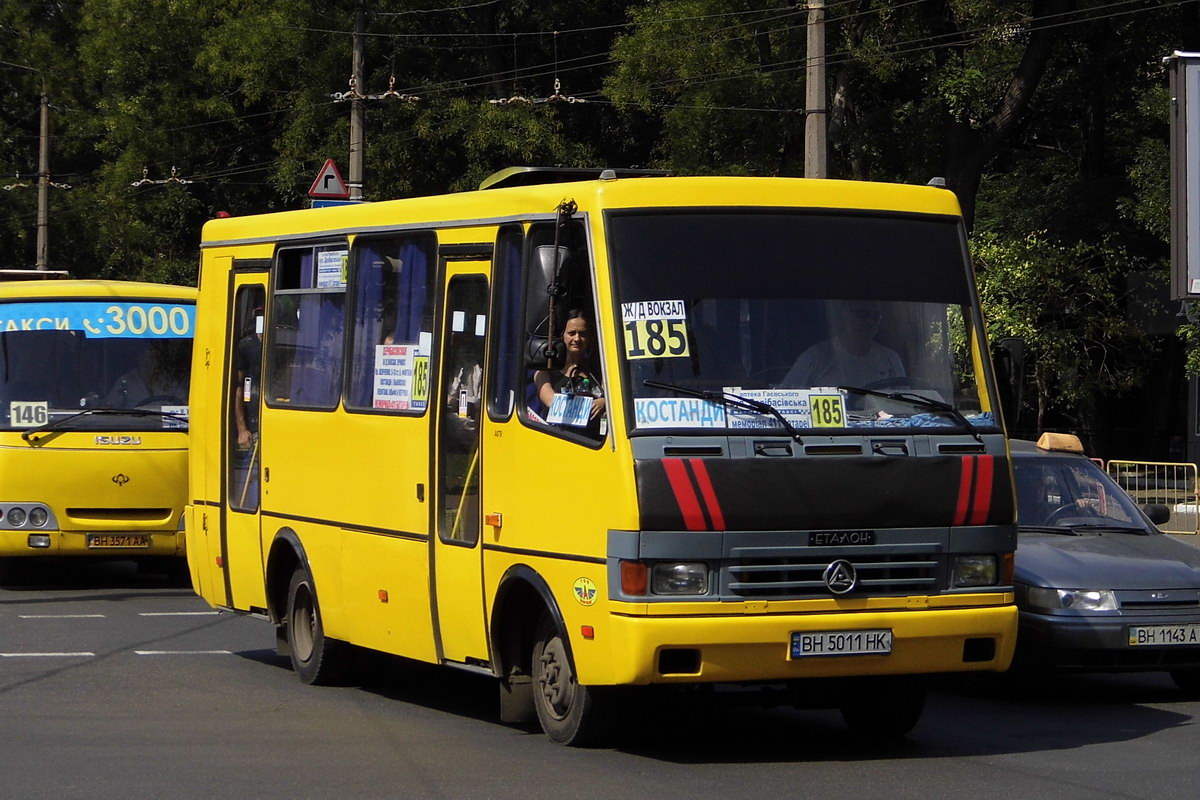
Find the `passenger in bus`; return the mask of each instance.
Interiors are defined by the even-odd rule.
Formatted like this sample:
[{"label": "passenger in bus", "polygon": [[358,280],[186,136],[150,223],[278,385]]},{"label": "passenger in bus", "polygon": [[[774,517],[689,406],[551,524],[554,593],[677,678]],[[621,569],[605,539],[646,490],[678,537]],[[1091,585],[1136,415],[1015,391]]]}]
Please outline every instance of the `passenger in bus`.
[{"label": "passenger in bus", "polygon": [[587,427],[598,430],[600,422],[605,413],[605,399],[599,373],[591,352],[592,328],[589,315],[581,309],[573,309],[567,312],[567,318],[561,335],[565,350],[565,362],[562,370],[542,369],[535,372],[533,378],[539,399],[546,409],[550,409],[557,394],[586,395],[592,398]]},{"label": "passenger in bus", "polygon": [[839,304],[835,314],[833,336],[808,348],[798,358],[781,383],[781,387],[823,387],[846,386],[869,388],[905,377],[905,371],[897,352],[875,341],[882,317],[879,304],[871,301],[848,301]]},{"label": "passenger in bus", "polygon": [[237,444],[240,449],[248,449],[257,433],[258,425],[257,413],[260,385],[262,353],[263,307],[256,307],[253,312],[253,328],[239,339],[236,347],[235,364],[237,378],[234,402],[234,414],[237,431]]}]

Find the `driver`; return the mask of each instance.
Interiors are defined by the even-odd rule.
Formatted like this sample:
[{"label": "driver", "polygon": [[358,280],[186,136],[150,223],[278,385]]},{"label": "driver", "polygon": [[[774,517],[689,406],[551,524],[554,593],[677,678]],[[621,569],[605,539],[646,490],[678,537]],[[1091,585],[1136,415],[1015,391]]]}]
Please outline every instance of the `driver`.
[{"label": "driver", "polygon": [[184,404],[187,398],[185,364],[172,356],[168,341],[151,341],[139,353],[136,365],[117,379],[106,397],[106,404],[111,408],[132,408],[152,402],[157,405],[167,403]]},{"label": "driver", "polygon": [[879,304],[872,301],[848,301],[837,305],[833,336],[808,348],[798,358],[781,383],[781,387],[815,387],[850,386],[864,388],[887,381],[905,377],[905,371],[897,352],[873,340],[878,333],[882,316]]}]

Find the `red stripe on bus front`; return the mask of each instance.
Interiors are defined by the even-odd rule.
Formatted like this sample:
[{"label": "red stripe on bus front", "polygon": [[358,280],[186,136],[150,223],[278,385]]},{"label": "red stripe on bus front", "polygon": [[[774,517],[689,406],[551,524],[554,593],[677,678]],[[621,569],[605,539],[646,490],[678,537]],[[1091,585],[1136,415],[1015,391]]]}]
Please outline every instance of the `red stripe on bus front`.
[{"label": "red stripe on bus front", "polygon": [[992,489],[994,456],[977,456],[979,469],[975,485],[973,511],[969,524],[974,525],[983,524],[989,514]]},{"label": "red stripe on bus front", "polygon": [[960,476],[960,484],[956,510],[953,525],[958,526],[965,524],[970,502],[970,493],[974,463],[974,457],[969,456],[962,459],[962,470]]},{"label": "red stripe on bus front", "polygon": [[702,459],[689,459],[698,486],[714,530],[725,530],[725,522],[721,508],[705,464]]},{"label": "red stripe on bus front", "polygon": [[686,530],[707,530],[705,520],[699,502],[687,473],[686,467],[681,459],[663,459],[662,463],[684,520]]}]

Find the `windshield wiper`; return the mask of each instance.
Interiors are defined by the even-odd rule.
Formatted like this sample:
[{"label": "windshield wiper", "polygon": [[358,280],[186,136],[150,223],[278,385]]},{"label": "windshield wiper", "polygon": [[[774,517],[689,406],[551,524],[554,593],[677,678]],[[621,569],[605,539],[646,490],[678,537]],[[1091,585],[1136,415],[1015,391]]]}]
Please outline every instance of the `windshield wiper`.
[{"label": "windshield wiper", "polygon": [[1075,536],[1080,535],[1071,527],[1065,527],[1038,525],[1024,525],[1018,524],[1018,533],[1041,533],[1071,536]]},{"label": "windshield wiper", "polygon": [[171,419],[187,423],[188,417],[173,413],[154,409],[140,408],[121,409],[101,407],[87,409],[47,423],[41,426],[24,431],[20,436],[24,441],[32,443],[37,435],[58,430],[66,430],[72,427],[70,423],[85,416],[98,415],[127,416],[154,416],[166,419]]},{"label": "windshield wiper", "polygon": [[1089,532],[1114,533],[1125,533],[1139,535],[1151,535],[1145,529],[1138,527],[1109,524],[1099,523],[1086,523],[1073,525],[1070,528],[1077,530],[1084,530]]},{"label": "windshield wiper", "polygon": [[865,395],[906,402],[915,406],[946,413],[963,426],[966,431],[982,445],[983,439],[973,426],[960,411],[951,404],[925,397],[918,394],[907,392],[884,392],[853,386],[837,386],[839,390]]},{"label": "windshield wiper", "polygon": [[722,390],[697,390],[676,385],[649,380],[644,380],[643,385],[654,388],[669,390],[703,399],[770,416],[777,420],[792,439],[797,442],[801,442],[800,434],[792,424],[773,405]]}]

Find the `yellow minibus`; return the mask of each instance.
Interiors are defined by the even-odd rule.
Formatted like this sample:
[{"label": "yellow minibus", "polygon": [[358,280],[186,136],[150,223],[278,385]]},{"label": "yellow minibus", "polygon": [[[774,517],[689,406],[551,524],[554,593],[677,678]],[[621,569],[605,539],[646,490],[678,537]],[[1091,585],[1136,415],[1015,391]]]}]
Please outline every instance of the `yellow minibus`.
[{"label": "yellow minibus", "polygon": [[605,740],[631,687],[727,685],[782,688],[795,704],[839,707],[850,726],[872,735],[904,734],[919,720],[928,674],[1007,669],[1017,626],[1011,581],[1015,531],[1011,469],[960,210],[953,193],[936,187],[779,178],[675,177],[628,172],[511,168],[472,192],[213,220],[204,225],[193,372],[188,557],[195,590],[213,606],[261,616],[275,624],[279,649],[308,684],[343,681],[355,646],[476,672],[498,681],[504,721],[537,720],[552,741],[579,746]]},{"label": "yellow minibus", "polygon": [[0,282],[0,394],[0,564],[7,580],[14,580],[31,557],[61,556],[136,559],[140,564],[183,574],[185,538],[182,527],[187,488],[188,391],[196,293],[195,288],[110,280],[16,280]]}]

